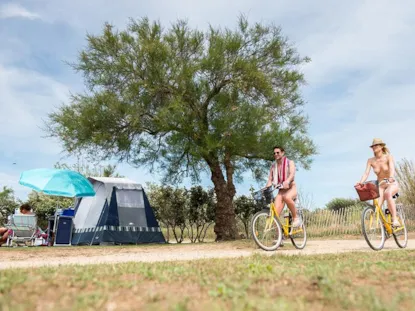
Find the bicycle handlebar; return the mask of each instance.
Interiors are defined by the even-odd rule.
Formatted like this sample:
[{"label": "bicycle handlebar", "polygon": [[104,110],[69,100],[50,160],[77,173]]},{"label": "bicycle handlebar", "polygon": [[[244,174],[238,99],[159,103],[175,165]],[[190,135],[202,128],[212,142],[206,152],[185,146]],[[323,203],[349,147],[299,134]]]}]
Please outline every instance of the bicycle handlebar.
[{"label": "bicycle handlebar", "polygon": [[[283,186],[283,184],[278,184],[276,187],[275,185],[273,191],[278,190],[276,189],[281,189]],[[273,185],[272,185],[268,187],[261,188],[260,191],[263,191],[270,188],[271,187],[273,187]]]}]

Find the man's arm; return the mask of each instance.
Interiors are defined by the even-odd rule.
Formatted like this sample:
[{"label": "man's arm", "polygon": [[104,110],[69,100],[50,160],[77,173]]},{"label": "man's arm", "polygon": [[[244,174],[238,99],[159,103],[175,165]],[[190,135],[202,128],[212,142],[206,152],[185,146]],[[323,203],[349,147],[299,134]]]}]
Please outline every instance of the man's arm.
[{"label": "man's arm", "polygon": [[296,170],[294,161],[290,161],[289,164],[289,169],[290,173],[287,179],[287,181],[289,184],[294,180],[295,176],[295,172]]},{"label": "man's arm", "polygon": [[272,177],[273,173],[273,165],[271,165],[269,176],[266,186],[265,186],[266,188],[272,185],[272,181],[273,175]]}]

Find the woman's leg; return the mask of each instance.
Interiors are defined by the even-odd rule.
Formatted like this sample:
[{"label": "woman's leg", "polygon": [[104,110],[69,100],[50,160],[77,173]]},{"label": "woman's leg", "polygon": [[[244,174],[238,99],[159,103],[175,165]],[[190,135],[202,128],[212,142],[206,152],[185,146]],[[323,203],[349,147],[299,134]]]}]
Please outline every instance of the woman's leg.
[{"label": "woman's leg", "polygon": [[394,183],[388,184],[384,192],[384,198],[387,202],[388,208],[390,211],[392,216],[392,220],[394,223],[394,225],[400,226],[399,222],[397,221],[396,212],[396,206],[395,201],[392,197],[399,191],[399,187],[395,181]]},{"label": "woman's leg", "polygon": [[382,208],[382,207],[384,200],[384,194],[386,187],[387,189],[387,184],[385,183],[383,183],[379,185],[379,194],[378,203],[381,208]]},{"label": "woman's leg", "polygon": [[0,245],[1,245],[7,242],[8,234],[8,229],[6,228],[0,228]]}]

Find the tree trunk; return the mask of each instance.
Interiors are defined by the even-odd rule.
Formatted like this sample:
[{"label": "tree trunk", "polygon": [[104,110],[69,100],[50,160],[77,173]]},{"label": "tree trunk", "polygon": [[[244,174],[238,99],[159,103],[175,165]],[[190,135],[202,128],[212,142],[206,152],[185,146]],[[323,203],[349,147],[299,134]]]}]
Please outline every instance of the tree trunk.
[{"label": "tree trunk", "polygon": [[214,231],[216,235],[216,241],[235,240],[236,236],[236,222],[235,213],[233,205],[233,198],[235,194],[233,182],[231,186],[232,187],[228,187],[228,183],[226,182],[219,163],[218,162],[212,163],[211,161],[210,165],[212,176],[211,174],[211,179],[214,185],[217,202],[215,213],[215,222]]}]

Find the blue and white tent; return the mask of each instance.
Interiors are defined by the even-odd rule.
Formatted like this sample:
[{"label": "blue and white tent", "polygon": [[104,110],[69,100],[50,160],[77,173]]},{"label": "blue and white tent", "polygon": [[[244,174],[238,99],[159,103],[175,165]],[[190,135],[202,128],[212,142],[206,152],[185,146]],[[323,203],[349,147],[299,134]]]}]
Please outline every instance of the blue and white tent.
[{"label": "blue and white tent", "polygon": [[166,242],[148,200],[144,190],[141,185],[127,178],[93,177],[88,178],[93,185],[96,195],[93,197],[86,197],[82,198],[77,202],[75,210],[74,227],[74,233],[72,239],[72,245],[93,244],[129,244],[152,243],[164,243]]}]

